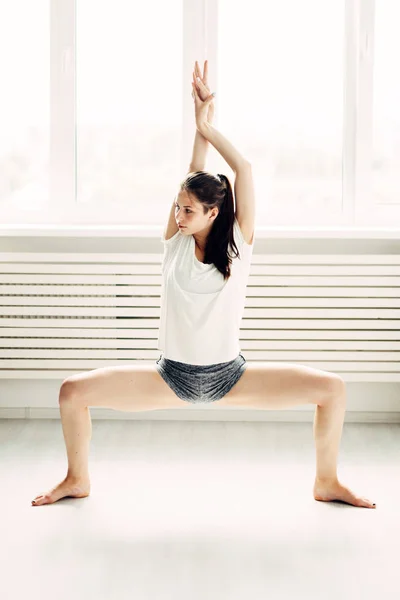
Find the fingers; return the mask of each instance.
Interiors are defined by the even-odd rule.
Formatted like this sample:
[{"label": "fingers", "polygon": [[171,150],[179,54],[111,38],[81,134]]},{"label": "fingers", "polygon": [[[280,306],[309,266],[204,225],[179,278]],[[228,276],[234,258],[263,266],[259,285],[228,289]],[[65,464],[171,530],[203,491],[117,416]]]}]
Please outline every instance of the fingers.
[{"label": "fingers", "polygon": [[200,77],[201,80],[202,77],[201,72],[197,61],[195,61],[195,68],[196,76]]},{"label": "fingers", "polygon": [[193,82],[192,84],[196,91],[198,95],[201,89],[202,91],[204,88],[204,87],[200,78],[199,82],[196,77],[194,71],[193,74]]},{"label": "fingers", "polygon": [[205,60],[204,65],[203,76],[203,80],[205,85],[208,86],[208,60]]},{"label": "fingers", "polygon": [[198,87],[199,89],[204,91],[204,90],[208,92],[209,91],[206,87],[200,77],[199,79],[195,81],[195,83]]},{"label": "fingers", "polygon": [[193,94],[193,88],[196,92],[196,95],[199,95],[200,91],[200,89],[199,82],[197,82],[196,77],[194,71],[193,73],[192,92],[192,96],[195,100],[195,98]]},{"label": "fingers", "polygon": [[195,61],[195,71],[196,77],[199,77],[202,83],[207,87],[208,85],[208,60],[205,60],[204,64],[203,75],[202,77],[201,71],[198,64],[198,61]]},{"label": "fingers", "polygon": [[197,61],[195,61],[195,67],[193,73],[192,72],[193,78],[194,86],[198,95],[200,95],[200,92],[207,93],[207,97],[210,92],[208,85],[208,60],[205,60],[204,65],[203,78],[202,78],[200,69]]}]

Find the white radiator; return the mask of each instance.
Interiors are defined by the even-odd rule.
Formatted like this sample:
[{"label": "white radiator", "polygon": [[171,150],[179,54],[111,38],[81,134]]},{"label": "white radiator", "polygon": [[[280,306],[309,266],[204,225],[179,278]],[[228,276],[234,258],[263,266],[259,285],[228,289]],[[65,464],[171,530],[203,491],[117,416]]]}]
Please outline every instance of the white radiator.
[{"label": "white radiator", "polygon": [[[160,310],[161,276],[161,254],[45,253],[2,252],[0,259],[0,378],[48,378],[63,379],[74,373],[105,366],[152,363],[161,355],[157,347]],[[245,309],[240,332],[241,350],[247,361],[275,361],[296,363],[338,373],[346,381],[400,382],[400,255],[323,255],[253,254]]]}]

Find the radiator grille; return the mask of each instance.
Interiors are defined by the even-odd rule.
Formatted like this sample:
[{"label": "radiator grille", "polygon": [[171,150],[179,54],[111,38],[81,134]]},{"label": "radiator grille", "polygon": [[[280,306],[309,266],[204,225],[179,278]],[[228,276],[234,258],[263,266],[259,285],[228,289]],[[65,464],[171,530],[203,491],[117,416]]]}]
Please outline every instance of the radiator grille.
[{"label": "radiator grille", "polygon": [[[161,275],[161,254],[43,253],[11,253],[0,253],[0,378],[64,378],[74,373],[106,366],[152,363],[161,355],[157,345],[160,313]],[[247,361],[275,361],[296,363],[338,373],[347,381],[400,381],[400,255],[327,255],[253,254],[244,313],[240,333],[240,348]]]}]

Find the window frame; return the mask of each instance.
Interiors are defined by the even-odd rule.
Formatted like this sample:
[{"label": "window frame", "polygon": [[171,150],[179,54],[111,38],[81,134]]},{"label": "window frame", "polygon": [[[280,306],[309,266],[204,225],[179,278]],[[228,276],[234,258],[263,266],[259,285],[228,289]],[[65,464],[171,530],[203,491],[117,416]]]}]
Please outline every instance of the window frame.
[{"label": "window frame", "polygon": [[[39,210],[21,210],[7,204],[0,208],[0,220],[5,225],[14,225],[18,223],[43,225],[67,223],[80,226],[104,226],[115,222],[115,206],[106,207],[78,204],[76,200],[76,53],[76,0],[49,0],[50,14],[50,111],[49,204]],[[399,220],[400,210],[398,205],[379,205],[374,203],[371,190],[372,162],[374,17],[375,12],[375,0],[345,0],[345,40],[344,47],[342,196],[341,213],[331,219],[332,228],[351,227],[372,228],[372,223],[385,227]],[[200,0],[183,0],[183,47],[182,78],[191,72],[194,61],[207,59],[214,65],[215,80],[213,87],[218,93],[217,69],[218,49],[218,1]],[[182,138],[180,170],[184,176],[192,149],[194,132],[192,99],[182,85]],[[124,207],[120,222],[135,222],[135,210],[133,201],[131,206]],[[214,121],[218,128],[218,109]],[[256,197],[257,203],[263,203],[263,198]],[[166,198],[166,211],[171,201]],[[308,225],[313,222],[306,216]],[[160,223],[160,229],[165,227],[165,223]],[[271,222],[275,216],[271,211]]]}]

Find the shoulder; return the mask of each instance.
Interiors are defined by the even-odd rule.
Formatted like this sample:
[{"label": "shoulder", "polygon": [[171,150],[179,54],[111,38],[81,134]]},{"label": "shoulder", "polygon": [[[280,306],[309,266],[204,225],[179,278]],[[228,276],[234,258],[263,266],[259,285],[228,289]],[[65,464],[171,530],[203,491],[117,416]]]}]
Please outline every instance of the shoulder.
[{"label": "shoulder", "polygon": [[165,248],[169,248],[174,247],[179,240],[183,237],[178,228],[178,231],[170,237],[167,238],[167,231],[163,232],[161,239]]}]

